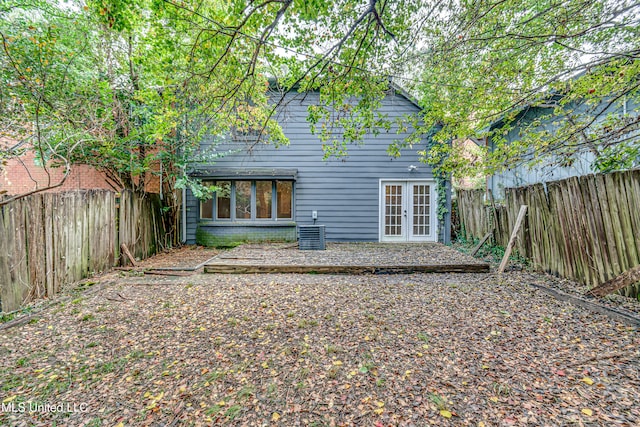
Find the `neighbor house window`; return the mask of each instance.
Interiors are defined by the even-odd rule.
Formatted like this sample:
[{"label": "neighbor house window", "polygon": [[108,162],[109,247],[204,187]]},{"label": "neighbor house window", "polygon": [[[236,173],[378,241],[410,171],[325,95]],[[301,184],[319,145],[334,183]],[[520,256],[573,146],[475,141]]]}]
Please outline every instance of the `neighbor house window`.
[{"label": "neighbor house window", "polygon": [[218,188],[212,200],[200,201],[200,219],[245,221],[258,220],[293,220],[293,181],[249,180],[239,180],[235,181],[202,181]]}]

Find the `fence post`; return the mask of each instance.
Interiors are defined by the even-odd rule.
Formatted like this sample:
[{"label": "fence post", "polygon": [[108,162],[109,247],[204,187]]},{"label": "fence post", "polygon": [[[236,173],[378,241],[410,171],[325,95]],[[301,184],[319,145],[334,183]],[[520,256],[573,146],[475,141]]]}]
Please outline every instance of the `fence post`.
[{"label": "fence post", "polygon": [[516,240],[518,232],[524,220],[525,215],[527,210],[527,205],[522,205],[518,214],[510,239],[506,248],[505,253],[498,269],[499,274],[503,273]]}]

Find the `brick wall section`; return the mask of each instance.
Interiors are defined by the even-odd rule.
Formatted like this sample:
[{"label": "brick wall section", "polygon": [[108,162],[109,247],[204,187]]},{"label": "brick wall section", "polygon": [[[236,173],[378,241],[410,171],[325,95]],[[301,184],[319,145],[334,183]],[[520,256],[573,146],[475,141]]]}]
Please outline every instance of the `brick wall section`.
[{"label": "brick wall section", "polygon": [[149,193],[153,193],[157,194],[160,193],[160,160],[153,160],[149,166],[149,170],[146,174],[145,185],[145,191]]},{"label": "brick wall section", "polygon": [[[35,157],[34,153],[26,153],[20,160],[12,159],[0,171],[0,191],[6,190],[9,195],[21,194],[41,188],[58,183],[64,175],[64,168],[49,168],[47,172],[43,167],[36,165],[34,161]],[[57,192],[82,189],[97,189],[114,190],[108,183],[104,174],[90,166],[84,165],[73,165],[71,173],[62,186],[50,191]]]},{"label": "brick wall section", "polygon": [[[64,168],[49,168],[48,172],[42,167],[35,164],[35,157],[34,153],[29,152],[20,158],[21,161],[14,159],[9,160],[7,164],[0,169],[0,193],[5,190],[7,195],[14,195],[21,194],[58,183],[64,175]],[[100,189],[116,191],[121,190],[110,185],[104,173],[88,165],[72,165],[71,172],[62,186],[46,192],[59,192],[86,189]],[[150,193],[159,193],[159,175],[148,172],[144,190]],[[151,169],[155,171],[159,170],[159,162],[154,162]]]}]

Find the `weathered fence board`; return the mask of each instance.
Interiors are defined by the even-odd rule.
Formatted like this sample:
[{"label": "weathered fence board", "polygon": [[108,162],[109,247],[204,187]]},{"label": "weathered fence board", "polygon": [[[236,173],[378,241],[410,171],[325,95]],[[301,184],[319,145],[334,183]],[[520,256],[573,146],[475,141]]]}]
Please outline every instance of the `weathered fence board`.
[{"label": "weathered fence board", "polygon": [[118,246],[122,244],[126,244],[129,250],[135,258],[144,259],[156,252],[160,249],[169,245],[168,234],[164,227],[160,213],[159,201],[155,198],[149,197],[144,198],[136,197],[132,192],[122,193],[120,200],[120,208],[119,231]]},{"label": "weathered fence board", "polygon": [[[527,219],[521,232],[516,247],[518,254],[529,259],[536,268],[595,287],[619,275],[630,268],[640,264],[640,169],[601,175],[591,175],[546,183],[546,189],[542,184],[505,190],[505,204],[495,206],[495,216],[492,211],[494,207],[485,205],[482,190],[458,191],[460,222],[467,239],[479,239],[489,231],[495,221],[494,240],[498,245],[506,246],[509,236],[505,231],[512,228],[520,205],[529,205]],[[626,288],[625,293],[637,296],[640,286]]]},{"label": "weathered fence board", "polygon": [[108,191],[91,190],[60,193],[37,194],[13,202],[0,208],[0,310],[6,312],[14,310],[35,299],[54,296],[64,285],[112,268],[121,260],[117,257],[118,239],[124,239],[134,249],[137,257],[146,258],[167,245],[170,240],[164,229],[157,196],[140,197],[130,192],[123,192],[120,212],[116,208],[116,194]]}]

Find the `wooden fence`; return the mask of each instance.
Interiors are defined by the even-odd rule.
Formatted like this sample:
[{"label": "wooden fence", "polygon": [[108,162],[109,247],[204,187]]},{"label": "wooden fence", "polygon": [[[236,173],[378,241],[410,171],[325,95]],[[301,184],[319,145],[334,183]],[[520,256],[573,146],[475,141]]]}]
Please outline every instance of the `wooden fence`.
[{"label": "wooden fence", "polygon": [[[493,235],[495,244],[506,246],[520,206],[524,204],[528,205],[527,217],[518,237],[516,248],[520,255],[530,260],[535,268],[594,287],[611,279],[640,263],[640,170],[577,177],[552,182],[524,187],[506,189],[504,204],[496,205],[485,201],[483,190],[458,191],[458,204],[462,233],[468,240],[481,238],[495,225]],[[640,286],[636,285],[623,290],[628,295],[638,295]]]},{"label": "wooden fence", "polygon": [[135,258],[144,259],[171,245],[171,240],[163,221],[163,216],[161,212],[161,204],[158,195],[149,195],[143,198],[137,196],[131,192],[123,192],[120,198],[119,208],[118,239],[119,245],[125,243]]},{"label": "wooden fence", "polygon": [[154,253],[168,243],[157,201],[152,197],[141,198],[130,192],[122,192],[118,207],[116,193],[100,190],[48,193],[36,194],[0,207],[0,310],[6,312],[14,310],[36,299],[55,295],[65,285],[107,270],[120,263],[119,243],[126,243],[137,258],[144,258]]}]

